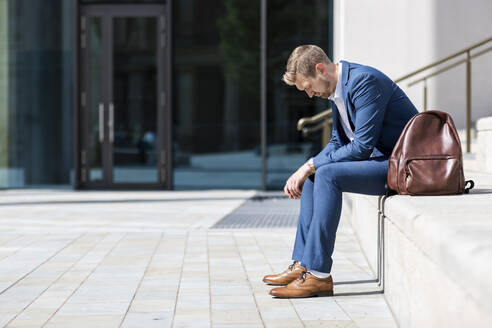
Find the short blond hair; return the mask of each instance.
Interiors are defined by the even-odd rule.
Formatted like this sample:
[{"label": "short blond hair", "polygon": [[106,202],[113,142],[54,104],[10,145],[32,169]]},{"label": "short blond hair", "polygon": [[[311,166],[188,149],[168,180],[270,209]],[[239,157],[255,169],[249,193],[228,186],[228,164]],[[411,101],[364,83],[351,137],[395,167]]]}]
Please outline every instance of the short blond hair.
[{"label": "short blond hair", "polygon": [[329,64],[331,61],[323,50],[319,47],[315,45],[302,45],[295,48],[292,52],[288,59],[286,67],[286,71],[283,76],[282,79],[286,84],[291,85],[295,85],[296,77],[297,73],[301,74],[307,77],[315,77],[315,66],[319,63]]}]

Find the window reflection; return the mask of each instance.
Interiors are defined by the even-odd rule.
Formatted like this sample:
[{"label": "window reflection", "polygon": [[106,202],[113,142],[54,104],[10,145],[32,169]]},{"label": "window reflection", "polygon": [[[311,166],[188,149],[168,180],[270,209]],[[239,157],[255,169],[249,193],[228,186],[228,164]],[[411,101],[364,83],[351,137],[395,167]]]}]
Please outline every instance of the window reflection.
[{"label": "window reflection", "polygon": [[202,1],[185,0],[175,3],[174,68],[175,103],[174,108],[174,188],[261,188],[261,160],[259,122],[260,117],[259,42],[259,1],[240,0]]},{"label": "window reflection", "polygon": [[42,185],[69,185],[73,174],[73,58],[73,25],[76,20],[73,15],[76,0],[5,0],[0,2],[0,121],[0,184],[0,188],[13,188],[34,187]]},{"label": "window reflection", "polygon": [[153,17],[118,17],[113,19],[113,90],[115,127],[113,149],[113,183],[158,183],[156,147],[157,135],[157,44],[157,19]]},{"label": "window reflection", "polygon": [[[173,148],[175,188],[261,188],[260,105],[260,0],[180,0],[173,2],[173,64]],[[0,188],[10,188],[57,184],[68,185],[73,182],[73,95],[74,25],[77,20],[73,15],[77,0],[4,0],[9,10],[0,12],[2,31],[0,35],[0,131]],[[320,134],[304,138],[296,129],[297,119],[323,111],[328,105],[326,101],[313,100],[280,80],[289,54],[298,44],[315,43],[330,52],[332,0],[290,1],[268,0],[268,31],[267,182],[270,189],[281,189],[288,176],[310,156],[320,150]],[[152,133],[154,126],[141,126],[139,134],[121,141],[139,149],[133,149],[133,162],[155,165],[155,156]],[[79,4],[112,3],[167,3],[163,0],[80,0]],[[126,160],[120,156],[115,162],[122,163]],[[144,113],[146,118],[154,115]],[[121,139],[118,133],[114,137]]]},{"label": "window reflection", "polygon": [[161,3],[166,3],[166,0],[79,0],[81,4],[143,4],[156,3],[163,4]]},{"label": "window reflection", "polygon": [[[174,54],[175,60],[174,83],[175,89],[174,134],[175,188],[233,187],[261,188],[260,105],[260,0],[224,0],[206,1],[184,0],[175,3],[174,22]],[[330,52],[330,32],[331,0],[300,1],[268,0],[268,53],[267,158],[267,183],[269,189],[281,189],[289,175],[310,156],[317,153],[321,148],[320,132],[305,138],[296,130],[296,123],[301,117],[313,115],[327,108],[329,102],[309,99],[294,88],[287,86],[280,80],[289,54],[298,44],[315,43]]]},{"label": "window reflection", "polygon": [[267,39],[268,57],[267,61],[268,69],[267,141],[268,145],[267,172],[267,188],[272,189],[282,189],[288,177],[310,157],[321,151],[321,131],[306,137],[302,137],[301,133],[296,130],[297,121],[302,117],[311,116],[328,108],[329,100],[311,99],[303,92],[299,92],[295,87],[286,85],[281,79],[284,72],[287,60],[292,50],[300,44],[316,44],[323,48],[329,54],[331,50],[330,41],[331,1],[321,0],[306,1],[298,0],[285,1],[279,0],[268,0]]}]

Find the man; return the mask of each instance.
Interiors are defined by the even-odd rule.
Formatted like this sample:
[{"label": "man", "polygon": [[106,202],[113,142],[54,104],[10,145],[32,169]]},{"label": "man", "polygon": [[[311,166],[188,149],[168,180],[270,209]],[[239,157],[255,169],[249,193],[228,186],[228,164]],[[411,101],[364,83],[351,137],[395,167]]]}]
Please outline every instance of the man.
[{"label": "man", "polygon": [[388,168],[388,159],[405,125],[418,111],[405,94],[392,80],[375,68],[345,61],[332,63],[323,50],[316,45],[303,45],[295,48],[288,60],[283,80],[287,85],[294,85],[301,91],[305,91],[310,98],[314,96],[330,99],[332,103],[333,128],[330,142],[320,153],[311,158],[294,173],[286,182],[284,192],[292,199],[301,198],[300,213],[292,258],[293,262],[286,270],[279,274],[265,276],[263,281],[269,284],[283,286],[271,289],[270,295],[283,298],[333,295],[333,282],[331,274],[333,250],[342,207],[342,192],[349,192],[376,195],[384,195]]}]

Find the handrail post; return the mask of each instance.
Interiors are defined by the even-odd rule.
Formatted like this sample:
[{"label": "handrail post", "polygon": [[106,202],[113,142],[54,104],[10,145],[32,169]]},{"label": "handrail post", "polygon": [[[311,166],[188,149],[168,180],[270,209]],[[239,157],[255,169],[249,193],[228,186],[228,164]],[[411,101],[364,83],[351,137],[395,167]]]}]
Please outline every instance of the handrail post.
[{"label": "handrail post", "polygon": [[471,73],[471,63],[470,52],[468,49],[467,53],[466,68],[466,152],[470,154],[471,142]]},{"label": "handrail post", "polygon": [[424,106],[423,110],[426,111],[427,109],[427,79],[425,79],[424,82],[424,87],[423,92],[424,92],[423,96],[424,100]]},{"label": "handrail post", "polygon": [[330,123],[328,119],[325,119],[323,124],[322,137],[322,148],[323,148],[329,143],[331,135],[331,130]]}]

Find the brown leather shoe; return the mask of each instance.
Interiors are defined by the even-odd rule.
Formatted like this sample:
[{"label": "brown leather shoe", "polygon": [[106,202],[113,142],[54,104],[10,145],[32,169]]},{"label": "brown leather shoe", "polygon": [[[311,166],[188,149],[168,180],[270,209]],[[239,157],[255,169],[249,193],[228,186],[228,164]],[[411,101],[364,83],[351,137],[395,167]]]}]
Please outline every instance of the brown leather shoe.
[{"label": "brown leather shoe", "polygon": [[267,275],[263,278],[263,282],[273,285],[279,286],[286,285],[290,283],[296,279],[303,271],[307,270],[306,268],[300,265],[300,262],[294,261],[289,267],[280,274],[272,275]]},{"label": "brown leather shoe", "polygon": [[295,280],[284,287],[275,288],[270,291],[270,295],[275,296],[279,298],[298,298],[316,296],[333,296],[333,283],[332,276],[325,278],[319,278],[315,276],[309,272],[303,271],[299,277]]}]

